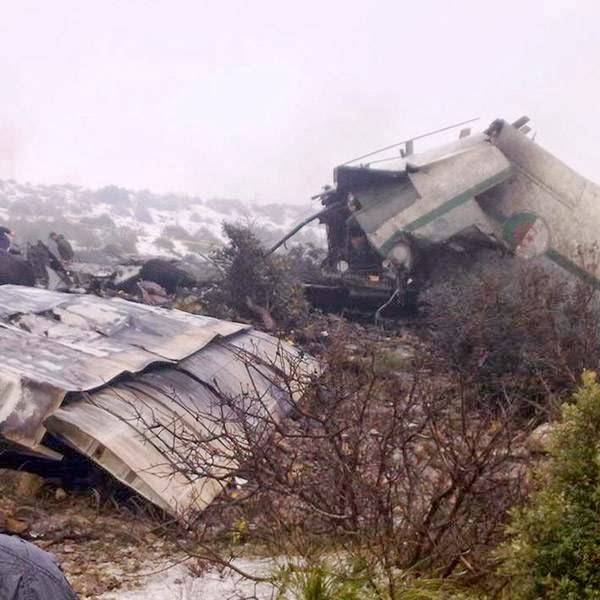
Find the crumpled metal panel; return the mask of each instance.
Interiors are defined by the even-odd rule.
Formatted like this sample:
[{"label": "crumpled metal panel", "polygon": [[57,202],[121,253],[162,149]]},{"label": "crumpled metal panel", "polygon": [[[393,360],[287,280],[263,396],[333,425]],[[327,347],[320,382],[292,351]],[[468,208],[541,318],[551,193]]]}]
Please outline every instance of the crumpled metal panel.
[{"label": "crumpled metal panel", "polygon": [[[440,150],[437,157],[429,153],[427,158],[411,157],[415,170],[407,175],[419,199],[393,216],[382,221],[378,227],[366,233],[374,247],[385,257],[403,235],[407,233],[430,242],[441,242],[475,224],[482,232],[491,233],[493,228],[475,197],[508,179],[512,172],[510,162],[499,149],[482,139],[476,144],[468,139],[460,141],[464,148],[454,146],[448,151]],[[360,223],[360,214],[356,215]]]},{"label": "crumpled metal panel", "polygon": [[[120,300],[66,294],[16,286],[0,286],[0,437],[43,454],[46,449],[40,443],[46,427],[125,484],[174,516],[205,508],[226,485],[226,478],[220,481],[214,475],[228,474],[234,465],[220,434],[224,426],[235,435],[237,410],[251,404],[257,424],[262,413],[275,421],[288,412],[300,390],[285,388],[283,376],[309,375],[317,370],[317,361],[274,337],[251,330],[249,326]],[[190,472],[189,451],[195,452],[193,459],[194,470]]]},{"label": "crumpled metal panel", "polygon": [[0,435],[20,444],[35,448],[44,434],[43,419],[62,402],[65,393],[95,389],[126,373],[137,373],[155,363],[174,363],[194,353],[218,336],[228,336],[248,328],[244,325],[130,302],[120,299],[105,299],[83,294],[67,294],[28,287],[0,285],[0,386],[11,390],[4,393],[0,410]]},{"label": "crumpled metal panel", "polygon": [[320,369],[318,362],[309,355],[294,346],[266,333],[252,329],[222,341],[222,345],[230,347],[233,351],[252,358],[252,363],[256,369],[261,370],[265,367],[272,371],[285,377],[289,387],[286,391],[290,393],[292,400],[297,401],[301,395],[307,378],[309,378]]},{"label": "crumpled metal panel", "polygon": [[[276,345],[280,356],[295,357],[294,366],[312,373],[316,365],[313,359],[303,357],[290,345],[263,334],[241,332],[224,341],[216,340],[175,367],[164,368],[146,373],[119,384],[107,387],[61,407],[47,421],[48,429],[88,456],[124,483],[166,511],[178,517],[204,509],[224,488],[228,479],[219,480],[220,476],[229,474],[236,464],[228,454],[227,441],[221,435],[226,426],[228,437],[239,432],[235,416],[237,409],[249,408],[256,423],[279,420],[292,406],[291,395],[282,388],[281,371],[265,357],[277,358]],[[240,353],[236,347],[247,345],[249,350]]]},{"label": "crumpled metal panel", "polygon": [[242,404],[246,399],[260,397],[269,409],[275,411],[282,411],[289,407],[290,400],[288,396],[277,384],[277,377],[275,372],[259,368],[252,359],[223,346],[215,344],[181,362],[179,368],[190,374],[198,380],[209,386],[219,395],[224,398],[231,398]]},{"label": "crumpled metal panel", "polygon": [[278,338],[253,329],[232,337],[226,340],[226,344],[230,346],[257,358],[259,362],[288,375],[292,374],[291,370],[296,363],[304,361],[311,362],[313,367],[317,368],[317,362],[311,359],[308,355],[292,345],[284,342]]},{"label": "crumpled metal panel", "polygon": [[48,290],[37,288],[25,288],[21,286],[11,285],[4,285],[0,287],[0,319],[4,320],[11,315],[18,313],[37,313],[47,310],[65,301],[64,295]]},{"label": "crumpled metal panel", "polygon": [[[219,493],[220,487],[212,480],[204,478],[192,478],[184,471],[178,470],[177,455],[186,451],[184,443],[178,444],[171,431],[181,431],[187,428],[175,411],[169,408],[167,390],[157,391],[151,396],[139,391],[116,386],[100,391],[83,400],[62,407],[48,419],[49,430],[58,434],[79,451],[87,455],[124,484],[133,489],[164,510],[177,516],[189,509],[201,510]],[[188,440],[195,432],[187,426]]]}]

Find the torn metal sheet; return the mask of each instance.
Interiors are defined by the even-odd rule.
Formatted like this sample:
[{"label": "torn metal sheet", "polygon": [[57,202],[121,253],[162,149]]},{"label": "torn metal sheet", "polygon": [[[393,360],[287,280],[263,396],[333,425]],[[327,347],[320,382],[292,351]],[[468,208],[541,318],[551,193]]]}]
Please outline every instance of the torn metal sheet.
[{"label": "torn metal sheet", "polygon": [[[261,411],[271,419],[278,419],[288,412],[301,389],[284,389],[282,375],[310,375],[316,371],[315,361],[283,341],[252,330],[246,325],[128,302],[14,286],[0,286],[0,438],[53,459],[56,455],[40,444],[46,428],[162,509],[176,516],[205,508],[227,483],[214,477],[232,466],[219,435],[226,423],[229,432],[235,432],[234,411],[250,402],[258,420]],[[197,471],[192,474],[182,460],[195,446]],[[210,443],[189,445],[191,440]]]},{"label": "torn metal sheet", "polygon": [[[491,226],[488,222],[488,218],[477,203],[475,197],[507,179],[511,173],[511,166],[500,150],[486,143],[475,146],[471,145],[461,151],[448,152],[444,150],[426,160],[415,161],[415,172],[407,174],[416,196],[415,201],[389,218],[383,218],[377,227],[367,233],[370,243],[385,257],[397,242],[399,234],[411,234],[417,237],[423,237],[433,242],[443,241],[465,229],[465,221],[491,233]],[[355,200],[359,206],[370,206],[371,201],[371,190],[355,191]],[[356,220],[362,225],[362,208],[355,213]]]},{"label": "torn metal sheet", "polygon": [[[235,416],[236,410],[247,409],[252,423],[258,424],[280,420],[291,409],[294,399],[283,388],[276,362],[270,364],[270,357],[282,361],[287,353],[290,366],[306,369],[307,376],[316,365],[310,358],[297,363],[298,353],[288,344],[279,342],[278,357],[273,355],[274,338],[241,331],[224,340],[216,340],[172,368],[165,368],[143,374],[117,385],[109,386],[63,406],[47,419],[48,429],[88,456],[122,482],[171,514],[181,516],[205,508],[227,485],[227,476],[236,465],[227,448],[227,441],[238,431]],[[244,346],[249,349],[241,353],[237,348]],[[191,462],[196,468],[190,472]]]},{"label": "torn metal sheet", "polygon": [[[147,390],[119,386],[99,391],[84,400],[72,403],[56,411],[48,420],[49,429],[60,436],[78,450],[88,456],[127,486],[132,488],[152,502],[171,514],[179,515],[189,510],[201,510],[220,492],[221,486],[212,478],[189,474],[190,465],[178,463],[178,457],[189,452],[188,443],[201,433],[178,415],[177,404],[169,388],[154,388],[151,393]],[[201,467],[204,460],[207,465],[213,463],[210,456],[196,456]],[[185,442],[177,439],[174,434],[186,431]]]},{"label": "torn metal sheet", "polygon": [[95,389],[126,373],[137,373],[156,363],[173,363],[195,353],[217,336],[227,336],[243,330],[249,326],[129,302],[118,299],[108,300],[92,296],[67,294],[34,288],[7,285],[0,288],[0,382],[7,391],[0,412],[0,435],[20,444],[34,447],[44,435],[43,420],[60,404],[66,393]]}]

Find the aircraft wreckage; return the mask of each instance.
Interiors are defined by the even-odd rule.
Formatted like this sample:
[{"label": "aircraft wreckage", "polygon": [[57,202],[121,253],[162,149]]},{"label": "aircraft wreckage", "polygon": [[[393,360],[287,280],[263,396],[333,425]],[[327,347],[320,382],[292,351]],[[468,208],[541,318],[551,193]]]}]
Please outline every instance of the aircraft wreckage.
[{"label": "aircraft wreckage", "polygon": [[[292,363],[301,364],[306,375],[316,370],[316,364],[293,347],[248,326],[127,301],[11,285],[0,286],[0,444],[15,453],[59,461],[62,457],[50,441],[57,439],[86,456],[128,486],[172,515],[205,507],[223,489],[214,477],[189,478],[177,471],[168,472],[170,449],[160,440],[148,443],[148,420],[165,429],[176,421],[197,437],[209,432],[211,408],[222,404],[225,398],[242,398],[250,389],[263,395],[267,408],[282,417],[294,400],[279,382]],[[511,124],[497,119],[484,132],[473,135],[463,128],[459,139],[415,155],[414,139],[401,142],[398,169],[372,167],[386,160],[370,153],[334,169],[335,185],[318,196],[324,208],[295,228],[272,248],[273,252],[309,221],[317,219],[327,227],[328,253],[322,267],[323,279],[306,283],[307,294],[319,304],[384,306],[394,300],[401,304],[432,281],[432,272],[447,256],[460,256],[473,261],[481,249],[502,249],[518,258],[546,261],[597,286],[600,281],[600,261],[586,260],[584,250],[598,246],[600,189],[534,142],[525,117]],[[141,266],[118,273],[90,271],[90,279],[109,279],[117,286],[135,280]],[[161,267],[150,279],[167,288],[181,275]],[[156,273],[170,276],[164,282]]]},{"label": "aircraft wreckage", "polygon": [[[542,148],[532,139],[527,116],[511,123],[498,119],[483,132],[472,136],[469,129],[462,128],[459,139],[418,154],[414,153],[414,141],[430,134],[388,146],[384,151],[399,147],[401,152],[390,158],[378,158],[379,150],[360,157],[334,169],[334,187],[326,186],[319,196],[324,208],[295,228],[269,251],[274,251],[303,226],[316,219],[327,226],[328,252],[322,267],[323,280],[306,285],[308,294],[317,304],[356,305],[362,303],[378,306],[394,297],[402,303],[429,284],[438,261],[451,254],[474,257],[481,248],[499,248],[521,258],[547,261],[598,286],[600,275],[600,262],[585,260],[585,251],[596,247],[599,239],[600,187],[586,179]],[[380,169],[380,163],[394,160],[400,163],[397,169]]]},{"label": "aircraft wreckage", "polygon": [[[245,325],[116,299],[104,299],[92,295],[68,294],[31,287],[0,285],[0,443],[5,449],[25,455],[60,460],[62,456],[45,443],[54,437],[92,460],[111,475],[175,517],[189,510],[201,510],[217,496],[224,486],[214,477],[190,477],[169,467],[170,456],[178,442],[148,435],[153,426],[169,429],[175,423],[189,433],[188,439],[213,434],[215,423],[208,417],[226,401],[235,402],[249,393],[259,393],[263,407],[277,417],[284,416],[301,391],[284,389],[280,376],[293,368],[309,376],[316,368],[315,362],[288,344]],[[216,468],[207,456],[207,469]]]}]

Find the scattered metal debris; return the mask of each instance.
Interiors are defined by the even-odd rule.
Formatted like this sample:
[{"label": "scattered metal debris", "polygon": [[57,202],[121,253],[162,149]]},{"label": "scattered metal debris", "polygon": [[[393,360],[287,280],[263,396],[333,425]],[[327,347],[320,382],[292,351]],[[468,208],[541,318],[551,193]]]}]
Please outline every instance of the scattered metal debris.
[{"label": "scattered metal debris", "polygon": [[148,434],[150,424],[166,428],[176,422],[192,435],[203,436],[212,425],[205,418],[226,403],[258,389],[270,410],[283,416],[294,400],[278,383],[278,374],[301,364],[308,374],[316,365],[292,346],[244,325],[126,301],[81,294],[68,294],[29,287],[0,285],[0,441],[23,452],[58,460],[62,457],[44,444],[45,435],[54,435],[101,466],[115,477],[172,515],[204,508],[222,489],[208,478],[192,478],[171,468],[168,449]]}]

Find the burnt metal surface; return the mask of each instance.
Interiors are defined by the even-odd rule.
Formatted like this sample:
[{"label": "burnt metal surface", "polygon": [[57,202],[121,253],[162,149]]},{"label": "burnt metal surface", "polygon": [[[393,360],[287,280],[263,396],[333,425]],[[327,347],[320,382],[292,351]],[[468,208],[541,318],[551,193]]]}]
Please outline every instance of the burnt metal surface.
[{"label": "burnt metal surface", "polygon": [[201,471],[191,475],[180,460],[190,450],[189,441],[216,435],[226,422],[228,407],[259,397],[261,409],[277,420],[287,412],[302,390],[285,388],[281,377],[299,369],[308,376],[316,370],[316,363],[289,344],[240,324],[113,299],[13,286],[0,286],[0,439],[17,449],[55,458],[61,457],[40,444],[46,429],[167,512],[179,516],[190,510],[201,510],[220,492],[226,481],[216,483],[214,472],[225,467],[207,453],[194,457]]},{"label": "burnt metal surface", "polygon": [[6,285],[0,288],[0,435],[22,445],[35,447],[44,434],[43,421],[48,414],[58,407],[67,393],[95,389],[126,373],[136,373],[155,363],[176,362],[198,351],[217,336],[226,336],[243,330],[248,326],[129,302],[119,299],[107,300],[93,296],[61,293],[35,288]]},{"label": "burnt metal surface", "polygon": [[[166,511],[177,516],[204,509],[226,486],[229,478],[219,478],[223,474],[229,474],[236,465],[228,456],[222,435],[227,427],[227,438],[236,434],[236,420],[231,418],[232,411],[250,404],[257,423],[265,422],[260,413],[270,421],[282,418],[293,406],[295,392],[282,388],[280,377],[302,358],[295,349],[268,336],[257,335],[253,332],[241,332],[223,340],[216,340],[175,366],[149,372],[115,385],[108,386],[61,407],[47,421],[47,428],[110,472],[118,479]],[[304,363],[308,375],[312,363],[307,359]],[[197,469],[190,473],[191,462]]]}]

